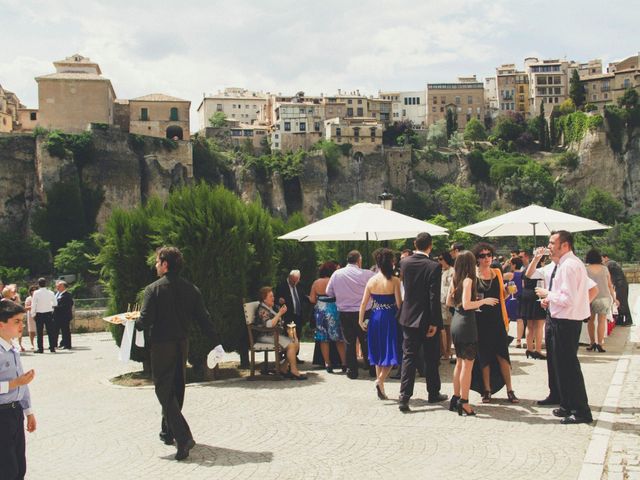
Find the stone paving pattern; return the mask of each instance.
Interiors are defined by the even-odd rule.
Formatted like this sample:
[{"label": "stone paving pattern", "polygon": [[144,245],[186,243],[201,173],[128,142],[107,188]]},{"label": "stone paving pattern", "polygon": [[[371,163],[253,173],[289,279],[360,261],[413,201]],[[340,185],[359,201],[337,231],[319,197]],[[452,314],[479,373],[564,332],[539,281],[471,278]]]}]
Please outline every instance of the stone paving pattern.
[{"label": "stone paving pattern", "polygon": [[[310,370],[307,382],[234,379],[187,387],[184,411],[197,443],[188,461],[174,462],[175,447],[166,446],[158,440],[160,409],[152,388],[114,387],[107,379],[141,367],[137,363],[119,364],[115,345],[109,333],[74,335],[74,351],[40,355],[24,354],[24,367],[36,369],[36,377],[31,387],[39,431],[27,435],[28,479],[114,479],[169,478],[264,479],[357,478],[566,479],[578,479],[589,444],[594,425],[562,426],[549,409],[537,406],[534,401],[547,395],[545,362],[525,359],[524,350],[511,349],[514,389],[522,401],[520,405],[508,405],[504,389],[495,396],[494,404],[481,405],[479,395],[472,393],[471,401],[478,413],[477,417],[459,417],[445,408],[447,404],[427,405],[424,379],[418,379],[411,414],[400,414],[394,401],[377,401],[372,381],[361,372],[361,379],[351,382],[345,375]],[[640,351],[633,345],[630,368],[613,427],[604,476],[609,479],[638,478],[639,459]],[[616,328],[606,343],[607,354],[579,351],[591,406],[597,419],[632,328]],[[443,392],[451,395],[451,365],[442,364]],[[386,387],[390,399],[398,396],[399,383],[393,379]],[[313,344],[304,344],[301,357],[311,359]]]}]

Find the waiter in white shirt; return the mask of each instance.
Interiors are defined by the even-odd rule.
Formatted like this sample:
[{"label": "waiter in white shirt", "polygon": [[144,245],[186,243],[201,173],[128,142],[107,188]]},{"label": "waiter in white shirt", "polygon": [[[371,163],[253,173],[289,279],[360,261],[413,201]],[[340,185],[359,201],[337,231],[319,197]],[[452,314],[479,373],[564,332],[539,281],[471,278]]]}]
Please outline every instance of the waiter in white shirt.
[{"label": "waiter in white shirt", "polygon": [[551,348],[556,379],[560,397],[560,407],[553,410],[554,415],[562,418],[561,424],[592,423],[592,417],[580,364],[577,354],[581,329],[583,320],[590,316],[590,302],[597,294],[597,286],[587,275],[585,265],[573,254],[573,235],[567,231],[561,230],[551,233],[548,246],[551,259],[556,265],[549,278],[548,289],[536,288],[537,295],[542,298],[542,306],[547,309],[547,320],[551,337],[547,339],[547,349]]},{"label": "waiter in white shirt", "polygon": [[37,342],[38,348],[35,353],[44,353],[43,341],[44,329],[46,327],[48,338],[50,352],[55,353],[57,340],[57,328],[53,319],[53,311],[55,306],[57,306],[57,301],[54,293],[50,290],[46,288],[46,282],[45,278],[39,278],[38,283],[39,289],[34,292],[32,296],[31,312],[35,317],[37,336]]}]

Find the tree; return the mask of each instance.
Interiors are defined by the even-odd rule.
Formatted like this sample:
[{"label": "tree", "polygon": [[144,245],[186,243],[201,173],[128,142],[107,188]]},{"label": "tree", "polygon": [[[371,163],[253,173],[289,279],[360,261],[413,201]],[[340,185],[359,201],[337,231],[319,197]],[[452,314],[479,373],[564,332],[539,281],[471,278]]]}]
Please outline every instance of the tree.
[{"label": "tree", "polygon": [[514,174],[504,180],[501,185],[501,190],[509,200],[515,205],[521,207],[527,206],[531,204],[540,204],[544,206],[550,206],[555,197],[555,187],[552,176],[546,167],[530,159],[530,160],[519,166]]},{"label": "tree", "polygon": [[[300,242],[287,240],[289,241],[279,241],[274,244],[275,269],[276,273],[275,280],[276,284],[286,279],[289,273],[293,269],[299,269],[301,272],[301,284],[304,290],[308,291],[315,277],[317,266],[317,260],[315,247],[313,242]],[[286,222],[278,218],[274,218],[272,222],[273,233],[276,238],[284,234],[305,226],[306,222],[299,212],[290,216]]]},{"label": "tree", "polygon": [[522,116],[519,116],[506,114],[499,117],[494,127],[493,134],[496,138],[507,142],[512,141],[516,141],[524,131],[524,120]]},{"label": "tree", "polygon": [[209,119],[209,124],[211,127],[218,128],[222,128],[226,126],[227,117],[225,113],[220,111],[218,111],[213,114]]},{"label": "tree", "polygon": [[28,235],[26,238],[12,231],[6,230],[0,230],[0,265],[9,268],[27,268],[32,275],[47,274],[51,272],[51,261],[50,244],[35,234]]},{"label": "tree", "polygon": [[465,225],[475,222],[481,209],[479,203],[479,197],[476,191],[475,187],[464,188],[450,184],[444,186],[437,190],[435,196],[444,211],[451,220],[461,225]]},{"label": "tree", "polygon": [[467,124],[465,128],[464,135],[464,139],[467,141],[482,141],[486,140],[487,136],[486,130],[483,124],[479,120],[472,118]]},{"label": "tree", "polygon": [[435,147],[443,147],[447,146],[447,139],[448,141],[447,132],[446,121],[442,119],[429,126],[427,136],[427,143]]},{"label": "tree", "polygon": [[611,224],[616,222],[623,210],[623,206],[621,202],[615,199],[609,192],[593,187],[591,187],[583,198],[580,210],[581,215],[605,224]]},{"label": "tree", "polygon": [[458,130],[458,126],[457,115],[453,108],[448,108],[446,114],[446,126],[447,138],[450,138],[452,134]]},{"label": "tree", "polygon": [[570,81],[569,95],[574,104],[576,108],[580,108],[584,104],[586,96],[585,88],[583,83],[581,82],[579,74],[577,69],[574,69],[571,76]]},{"label": "tree", "polygon": [[542,101],[540,104],[540,111],[538,116],[538,120],[536,125],[538,130],[537,134],[539,145],[540,150],[548,150],[550,141],[549,140],[549,134],[548,125],[545,116],[544,104]]},{"label": "tree", "polygon": [[91,264],[89,255],[90,251],[89,245],[84,241],[76,240],[72,240],[63,247],[59,249],[57,254],[54,259],[54,265],[55,269],[58,274],[84,274],[89,271]]}]

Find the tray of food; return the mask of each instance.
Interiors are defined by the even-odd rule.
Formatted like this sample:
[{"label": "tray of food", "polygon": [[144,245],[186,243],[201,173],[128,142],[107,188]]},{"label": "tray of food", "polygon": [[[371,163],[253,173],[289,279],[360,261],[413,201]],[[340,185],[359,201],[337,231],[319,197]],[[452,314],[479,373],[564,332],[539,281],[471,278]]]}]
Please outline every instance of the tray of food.
[{"label": "tray of food", "polygon": [[136,321],[140,317],[140,313],[138,305],[134,305],[133,308],[128,308],[127,312],[117,314],[105,317],[103,317],[103,320],[109,323],[123,325],[130,321]]}]

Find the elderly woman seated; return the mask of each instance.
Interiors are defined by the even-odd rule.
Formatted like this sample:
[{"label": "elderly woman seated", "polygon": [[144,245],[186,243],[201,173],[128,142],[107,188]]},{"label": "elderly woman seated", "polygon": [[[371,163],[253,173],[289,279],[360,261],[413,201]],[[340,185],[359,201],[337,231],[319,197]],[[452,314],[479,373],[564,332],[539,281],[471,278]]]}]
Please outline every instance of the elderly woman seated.
[{"label": "elderly woman seated", "polygon": [[[285,305],[281,306],[278,312],[274,311],[275,297],[271,287],[262,287],[259,292],[261,300],[256,313],[255,326],[259,327],[276,328],[279,334],[278,338],[280,347],[285,354],[285,361],[279,365],[280,371],[288,377],[297,380],[307,380],[306,376],[300,373],[297,367],[296,357],[299,350],[299,344],[297,340],[293,340],[285,335],[282,318],[287,309]],[[255,341],[268,343],[273,341],[274,333],[262,332]],[[290,367],[290,374],[288,371]]]}]

